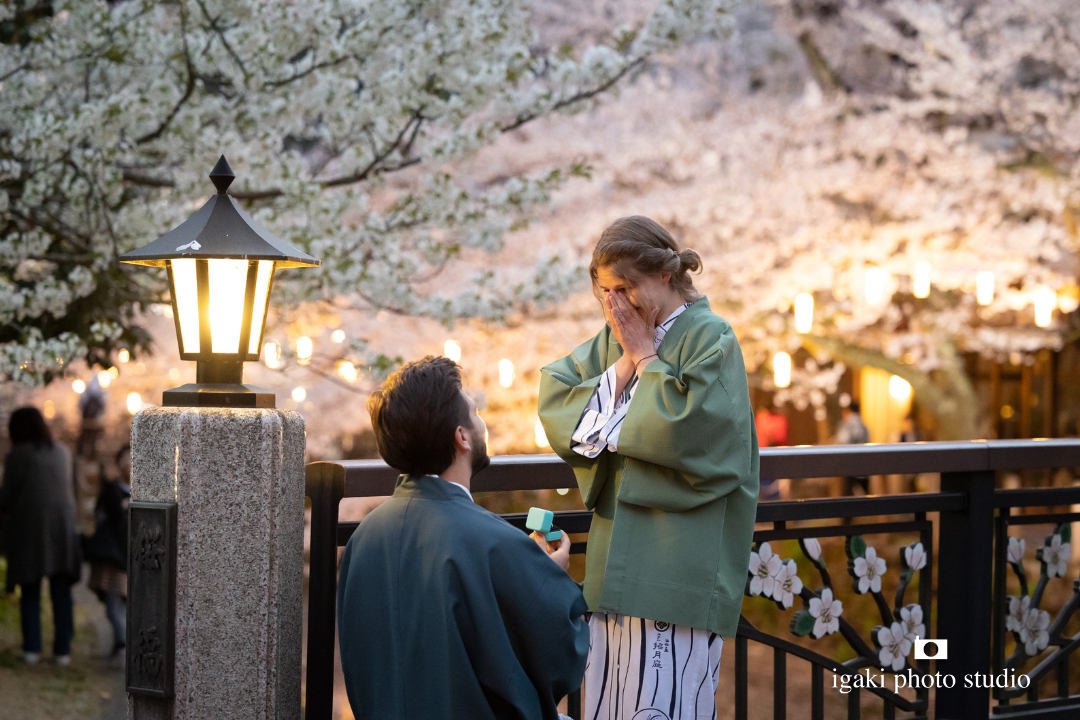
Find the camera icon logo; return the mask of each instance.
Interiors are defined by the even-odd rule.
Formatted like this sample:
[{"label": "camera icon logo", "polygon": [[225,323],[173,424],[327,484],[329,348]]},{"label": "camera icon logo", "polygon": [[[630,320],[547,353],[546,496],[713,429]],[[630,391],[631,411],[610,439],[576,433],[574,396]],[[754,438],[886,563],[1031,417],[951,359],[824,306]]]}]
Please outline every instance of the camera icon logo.
[{"label": "camera icon logo", "polygon": [[946,660],[948,657],[948,641],[937,639],[920,639],[917,635],[914,640],[914,656],[916,660]]}]

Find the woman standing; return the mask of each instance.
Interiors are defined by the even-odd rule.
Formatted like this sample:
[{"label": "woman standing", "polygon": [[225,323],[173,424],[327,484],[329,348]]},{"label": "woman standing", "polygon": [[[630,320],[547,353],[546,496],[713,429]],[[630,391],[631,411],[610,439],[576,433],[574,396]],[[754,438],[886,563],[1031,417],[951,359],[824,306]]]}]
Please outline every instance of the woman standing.
[{"label": "woman standing", "polygon": [[696,291],[688,274],[702,267],[694,250],[681,250],[662,225],[639,216],[619,219],[603,233],[593,253],[589,272],[607,324],[595,337],[542,370],[538,411],[552,447],[574,470],[585,506],[594,511],[586,560],[585,596],[590,610],[591,650],[584,683],[583,717],[628,720],[642,717],[686,720],[712,717],[723,639],[736,633],[752,542],[758,491],[758,449],[742,354],[730,325],[711,311],[707,300]]},{"label": "woman standing", "polygon": [[16,585],[21,588],[20,614],[23,637],[23,659],[30,664],[38,661],[42,648],[40,605],[41,580],[48,577],[55,630],[53,649],[55,661],[62,666],[69,665],[73,630],[72,584],[77,581],[80,568],[76,527],[76,509],[72,481],[72,465],[70,453],[64,445],[54,441],[41,413],[34,407],[23,407],[13,412],[8,423],[12,448],[5,461],[3,483],[0,487],[0,514],[5,521],[8,562],[6,590],[11,593]]},{"label": "woman standing", "polygon": [[115,457],[119,478],[112,480],[107,479],[103,469],[101,473],[101,487],[95,507],[95,533],[84,543],[84,556],[91,566],[87,585],[104,604],[107,617],[113,628],[114,642],[110,657],[115,659],[123,656],[126,646],[127,551],[128,533],[128,508],[130,497],[130,446],[126,445],[117,452]]}]

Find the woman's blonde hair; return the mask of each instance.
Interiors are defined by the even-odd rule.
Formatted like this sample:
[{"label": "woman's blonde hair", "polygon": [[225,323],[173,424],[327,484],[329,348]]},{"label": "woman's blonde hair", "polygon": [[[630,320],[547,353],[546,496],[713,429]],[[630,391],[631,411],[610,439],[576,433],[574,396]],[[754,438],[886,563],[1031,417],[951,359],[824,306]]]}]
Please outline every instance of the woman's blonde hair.
[{"label": "woman's blonde hair", "polygon": [[659,275],[665,272],[672,273],[668,284],[687,301],[695,301],[701,298],[689,276],[690,272],[700,272],[702,267],[700,256],[692,249],[679,249],[678,244],[660,224],[645,216],[631,216],[618,219],[604,231],[593,252],[589,269],[594,295],[601,300],[602,293],[597,283],[597,272],[600,267],[610,267],[617,276],[634,285],[641,276]]}]

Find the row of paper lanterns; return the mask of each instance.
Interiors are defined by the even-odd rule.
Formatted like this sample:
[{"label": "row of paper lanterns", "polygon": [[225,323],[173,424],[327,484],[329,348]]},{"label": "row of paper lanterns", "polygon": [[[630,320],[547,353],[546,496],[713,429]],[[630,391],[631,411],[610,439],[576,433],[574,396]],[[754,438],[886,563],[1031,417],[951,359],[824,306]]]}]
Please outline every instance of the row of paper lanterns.
[{"label": "row of paper lanterns", "polygon": [[[1032,301],[1034,308],[1036,325],[1040,327],[1048,327],[1051,322],[1054,309],[1060,304],[1064,305],[1064,301],[1060,300],[1054,290],[1044,285],[1035,290]],[[877,266],[866,269],[865,278],[865,296],[867,304],[876,305],[883,301],[887,278],[886,272]],[[813,327],[814,297],[808,293],[801,293],[795,298],[794,311],[796,330],[803,334],[809,333]],[[927,261],[916,262],[912,279],[912,294],[919,299],[929,297],[931,285],[931,266]],[[989,271],[981,271],[976,274],[976,299],[979,304],[985,306],[993,302],[995,290],[995,275]]]},{"label": "row of paper lanterns", "polygon": [[[788,353],[780,351],[774,354],[772,362],[773,368],[773,383],[778,388],[788,388],[791,382],[792,358]],[[892,398],[902,401],[907,399],[911,396],[912,388],[909,382],[896,375],[891,375],[889,382],[889,393]]]}]

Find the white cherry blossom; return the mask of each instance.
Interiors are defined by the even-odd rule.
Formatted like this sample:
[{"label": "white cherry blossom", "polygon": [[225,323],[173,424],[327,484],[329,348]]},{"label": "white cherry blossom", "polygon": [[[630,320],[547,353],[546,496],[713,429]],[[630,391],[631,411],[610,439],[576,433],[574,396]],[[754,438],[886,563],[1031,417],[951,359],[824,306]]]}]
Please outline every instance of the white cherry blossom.
[{"label": "white cherry blossom", "polygon": [[1012,564],[1022,564],[1024,555],[1026,551],[1026,540],[1010,536],[1008,541],[1007,556],[1008,562]]},{"label": "white cherry blossom", "polygon": [[901,625],[905,636],[908,640],[913,642],[915,638],[926,638],[926,626],[923,621],[924,616],[922,607],[917,604],[910,604],[900,609]]},{"label": "white cherry blossom", "polygon": [[1047,611],[1036,608],[1029,608],[1026,612],[1019,632],[1021,641],[1024,645],[1024,649],[1028,656],[1034,656],[1047,647],[1049,639],[1048,629],[1050,622],[1050,616]]},{"label": "white cherry blossom", "polygon": [[904,548],[904,557],[907,567],[913,571],[917,571],[922,569],[926,566],[927,560],[927,556],[922,542],[916,542]]},{"label": "white cherry blossom", "polygon": [[751,552],[749,563],[749,571],[751,576],[750,585],[750,594],[771,597],[775,591],[776,576],[782,567],[782,562],[778,555],[773,554],[768,542],[763,542],[757,550]]},{"label": "white cherry blossom", "polygon": [[1030,604],[1030,596],[1025,596],[1021,598],[1016,596],[1009,596],[1006,619],[1006,630],[1013,632],[1020,632],[1025,622]]},{"label": "white cherry blossom", "polygon": [[794,599],[802,590],[803,584],[797,573],[797,567],[795,561],[790,558],[783,562],[775,576],[773,588],[773,599],[781,603],[785,609],[792,607]]},{"label": "white cherry blossom", "polygon": [[889,628],[882,627],[877,630],[876,639],[880,647],[879,652],[879,662],[883,668],[890,668],[895,672],[902,670],[906,659],[911,650],[913,640],[906,635],[904,629],[900,623],[894,622]]},{"label": "white cherry blossom", "polygon": [[807,556],[812,560],[816,562],[820,560],[822,548],[819,540],[815,538],[807,538],[802,541]]},{"label": "white cherry blossom", "polygon": [[875,548],[867,546],[865,552],[865,557],[854,557],[854,572],[858,580],[858,593],[863,594],[869,591],[876,592],[881,592],[881,577],[886,571],[886,563],[884,559],[878,557]]},{"label": "white cherry blossom", "polygon": [[808,612],[815,620],[813,631],[813,638],[820,638],[827,634],[833,634],[839,630],[839,619],[843,611],[842,602],[834,598],[831,588],[823,588],[819,597],[811,598],[808,607]]},{"label": "white cherry blossom", "polygon": [[1042,560],[1046,567],[1048,578],[1064,577],[1068,570],[1067,564],[1071,553],[1071,543],[1063,542],[1059,533],[1053,533],[1050,537],[1050,541],[1041,548]]}]

